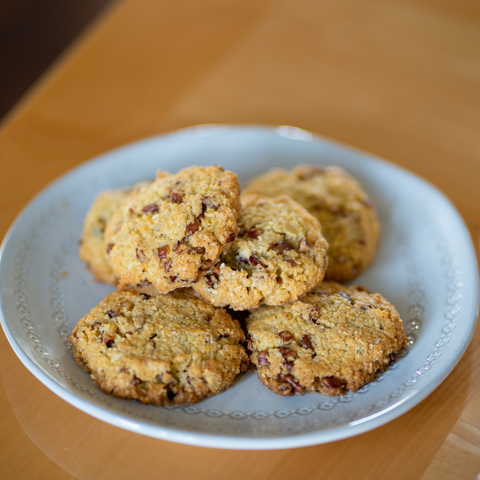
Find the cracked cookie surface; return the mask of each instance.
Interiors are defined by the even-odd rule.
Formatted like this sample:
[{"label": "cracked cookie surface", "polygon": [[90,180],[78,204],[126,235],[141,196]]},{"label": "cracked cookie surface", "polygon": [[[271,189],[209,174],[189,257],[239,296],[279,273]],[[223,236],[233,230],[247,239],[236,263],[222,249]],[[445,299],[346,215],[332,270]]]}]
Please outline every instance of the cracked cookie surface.
[{"label": "cracked cookie surface", "polygon": [[164,293],[190,285],[197,280],[200,272],[206,270],[214,264],[235,238],[238,231],[236,220],[240,212],[240,189],[236,175],[218,166],[198,167],[193,166],[174,174],[158,172],[156,180],[146,188],[130,196],[114,214],[106,227],[105,238],[112,267],[120,279],[119,288],[154,285],[158,292]]},{"label": "cracked cookie surface", "polygon": [[142,188],[149,183],[143,183],[133,187],[103,191],[97,196],[89,209],[85,218],[79,250],[79,256],[82,261],[86,263],[87,268],[92,274],[96,281],[113,285],[115,286],[118,282],[118,278],[112,268],[109,256],[106,251],[105,238],[105,229],[108,222],[114,213],[132,192],[136,188]]},{"label": "cracked cookie surface", "polygon": [[164,405],[175,404],[192,404],[206,397],[219,393],[229,387],[240,373],[247,371],[249,360],[242,343],[245,337],[240,325],[227,314],[226,310],[216,308],[183,289],[164,295],[150,295],[126,291],[116,291],[109,295],[77,324],[69,338],[76,362],[89,373],[104,392],[122,398],[134,399],[146,404]]},{"label": "cracked cookie surface", "polygon": [[319,222],[300,205],[287,196],[270,198],[259,195],[242,195],[242,214],[238,220],[239,234],[228,251],[221,256],[218,264],[206,272],[205,276],[193,286],[194,290],[211,303],[218,306],[228,306],[235,310],[245,310],[258,307],[260,304],[277,305],[294,300],[322,281],[327,264],[326,252],[327,244],[322,235]]},{"label": "cracked cookie surface", "polygon": [[355,278],[373,262],[378,245],[380,233],[380,227],[372,202],[357,181],[340,167],[326,167],[310,165],[302,165],[290,170],[275,169],[251,180],[244,190],[244,193],[257,193],[269,196],[284,194],[288,195],[303,206],[320,221],[322,232],[329,245],[328,256],[330,262],[324,279],[342,282],[347,282]]},{"label": "cracked cookie surface", "polygon": [[348,390],[354,392],[373,379],[375,373],[384,371],[391,362],[396,360],[396,356],[407,344],[402,322],[395,308],[379,294],[374,294],[362,287],[342,285],[336,282],[323,282],[311,292],[303,296],[296,302],[276,307],[263,306],[251,312],[246,322],[247,336],[247,347],[250,351],[252,363],[256,365],[259,378],[264,385],[281,396],[317,392],[330,396],[342,395]]}]

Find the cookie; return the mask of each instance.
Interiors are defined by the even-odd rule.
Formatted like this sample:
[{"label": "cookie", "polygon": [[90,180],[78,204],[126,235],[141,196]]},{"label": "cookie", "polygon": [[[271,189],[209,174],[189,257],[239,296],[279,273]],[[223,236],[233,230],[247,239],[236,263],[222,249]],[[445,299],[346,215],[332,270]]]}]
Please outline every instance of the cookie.
[{"label": "cookie", "polygon": [[290,171],[279,169],[272,170],[252,180],[245,189],[243,193],[258,193],[270,196],[285,194],[290,196],[302,205],[320,221],[323,233],[329,245],[328,257],[329,263],[325,278],[343,283],[352,280],[367,268],[373,261],[377,250],[380,233],[380,227],[373,204],[358,182],[341,168],[301,165]]},{"label": "cookie", "polygon": [[240,212],[240,188],[236,175],[218,166],[198,167],[193,166],[174,174],[158,172],[156,180],[146,188],[131,195],[113,215],[106,228],[105,239],[112,267],[119,278],[119,288],[153,285],[159,293],[166,293],[180,287],[187,287],[196,281],[200,273],[214,264],[235,238],[238,231],[236,220]]},{"label": "cookie", "polygon": [[86,263],[87,268],[92,274],[96,281],[113,285],[117,285],[118,279],[112,268],[109,257],[106,252],[105,239],[105,231],[106,225],[113,214],[127,197],[131,194],[133,188],[126,188],[104,191],[98,195],[91,206],[85,218],[82,235],[80,241],[79,256],[82,261]]},{"label": "cookie", "polygon": [[230,249],[221,256],[218,264],[209,270],[192,288],[204,298],[215,306],[228,306],[235,310],[243,310],[255,308],[262,304],[277,305],[295,300],[323,280],[327,264],[326,250],[328,246],[322,234],[318,221],[299,204],[286,195],[273,198],[256,195],[242,195],[242,214],[238,220],[239,234],[232,244]]},{"label": "cookie", "polygon": [[249,360],[242,343],[245,338],[242,328],[222,309],[218,309],[182,289],[165,295],[160,294],[150,295],[127,291],[115,291],[109,295],[77,324],[69,338],[76,362],[87,371],[104,392],[120,398],[134,399],[146,404],[164,405],[175,404],[191,404],[222,391],[232,385],[238,374],[248,369]]},{"label": "cookie", "polygon": [[263,306],[252,311],[246,322],[247,336],[247,347],[251,352],[251,361],[256,365],[259,378],[264,385],[281,396],[317,392],[330,396],[342,395],[348,390],[354,392],[373,379],[375,373],[384,371],[390,363],[396,361],[396,356],[407,344],[402,322],[395,308],[379,294],[374,294],[362,287],[344,285],[334,282],[323,282],[311,292],[303,296],[296,302],[276,307]]}]

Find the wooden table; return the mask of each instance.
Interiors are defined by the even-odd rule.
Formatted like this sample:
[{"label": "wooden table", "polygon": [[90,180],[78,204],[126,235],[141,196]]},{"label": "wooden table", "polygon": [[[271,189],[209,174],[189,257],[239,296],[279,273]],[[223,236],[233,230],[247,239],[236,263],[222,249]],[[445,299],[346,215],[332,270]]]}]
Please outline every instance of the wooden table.
[{"label": "wooden table", "polygon": [[[126,0],[114,4],[92,26],[5,120],[0,130],[0,231],[2,236],[21,209],[44,186],[70,168],[103,151],[140,138],[200,123],[240,123],[296,125],[369,151],[405,167],[432,182],[452,200],[465,219],[477,248],[480,226],[480,6],[476,0],[362,0],[270,0],[204,1]],[[444,383],[420,405],[391,423],[363,435],[330,444],[292,450],[254,452],[205,449],[159,441],[112,427],[80,412],[51,393],[22,366],[1,332],[0,436],[1,478],[64,479],[74,476],[83,479],[163,478],[186,479],[304,478],[475,479],[480,472],[480,331],[478,327],[467,353]]]}]

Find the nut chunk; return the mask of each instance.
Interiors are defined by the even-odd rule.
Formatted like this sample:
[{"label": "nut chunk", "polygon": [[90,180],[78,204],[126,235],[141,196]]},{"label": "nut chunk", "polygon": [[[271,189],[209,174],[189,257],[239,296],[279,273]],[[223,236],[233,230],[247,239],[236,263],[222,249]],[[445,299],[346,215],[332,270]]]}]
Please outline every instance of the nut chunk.
[{"label": "nut chunk", "polygon": [[157,177],[148,187],[132,195],[112,217],[107,226],[105,234],[106,244],[110,246],[109,256],[113,268],[120,280],[119,288],[153,285],[159,293],[166,293],[180,287],[187,287],[196,281],[200,271],[205,271],[217,261],[221,253],[227,250],[238,231],[236,220],[240,211],[239,193],[240,189],[236,175],[218,166],[198,167],[193,166],[174,174],[158,172]]}]

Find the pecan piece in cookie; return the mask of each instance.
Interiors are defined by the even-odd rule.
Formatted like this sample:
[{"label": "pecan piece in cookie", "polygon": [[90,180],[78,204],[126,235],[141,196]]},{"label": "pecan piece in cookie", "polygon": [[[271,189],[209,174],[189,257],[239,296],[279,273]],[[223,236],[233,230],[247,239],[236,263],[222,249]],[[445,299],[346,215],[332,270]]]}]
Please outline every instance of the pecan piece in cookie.
[{"label": "pecan piece in cookie", "polygon": [[229,234],[225,242],[226,243],[230,243],[234,241],[236,237],[236,234],[234,233],[230,233],[232,234]]},{"label": "pecan piece in cookie", "polygon": [[278,334],[283,341],[288,344],[288,343],[292,342],[293,338],[292,334],[290,332],[286,331],[282,331],[278,333]]},{"label": "pecan piece in cookie", "polygon": [[298,355],[298,354],[295,350],[288,348],[284,347],[280,347],[279,350],[284,359],[288,361],[292,361],[296,359]]},{"label": "pecan piece in cookie", "polygon": [[333,376],[328,376],[330,377],[324,377],[322,378],[322,382],[327,388],[334,389],[342,388],[343,386],[341,382]]},{"label": "pecan piece in cookie", "polygon": [[189,249],[189,254],[200,254],[200,255],[205,253],[205,247],[193,247]]},{"label": "pecan piece in cookie", "polygon": [[253,229],[248,232],[248,237],[251,238],[255,239],[259,237],[261,235],[261,231],[257,229]]},{"label": "pecan piece in cookie", "polygon": [[301,239],[299,243],[298,250],[301,252],[307,252],[311,247],[307,239],[305,237]]},{"label": "pecan piece in cookie", "polygon": [[268,352],[260,352],[258,355],[258,364],[263,366],[268,365],[270,365],[270,362],[268,358]]},{"label": "pecan piece in cookie", "polygon": [[114,343],[115,341],[113,337],[109,334],[106,332],[105,331],[102,335],[101,340],[107,347],[111,347]]},{"label": "pecan piece in cookie", "polygon": [[297,393],[303,394],[303,389],[299,382],[291,375],[279,373],[279,379],[283,382],[290,384],[294,389]]},{"label": "pecan piece in cookie", "polygon": [[294,248],[293,245],[289,242],[287,241],[285,241],[278,244],[272,244],[272,249],[279,254],[281,254],[286,251],[295,249]]},{"label": "pecan piece in cookie", "polygon": [[147,212],[153,213],[157,213],[159,210],[159,206],[157,203],[153,203],[148,205],[147,205],[142,208],[142,213],[149,213]]},{"label": "pecan piece in cookie", "polygon": [[172,192],[170,195],[172,202],[177,203],[182,203],[183,199],[183,194],[180,192]]},{"label": "pecan piece in cookie", "polygon": [[147,260],[147,256],[145,255],[144,251],[139,248],[137,248],[136,251],[136,256],[139,261],[143,263],[144,262]]},{"label": "pecan piece in cookie", "polygon": [[196,218],[193,222],[188,224],[185,231],[185,237],[189,237],[191,236],[199,229],[200,225],[199,221]]},{"label": "pecan piece in cookie", "polygon": [[303,335],[302,339],[301,340],[301,346],[306,349],[314,350],[313,346],[308,335]]},{"label": "pecan piece in cookie", "polygon": [[249,263],[255,267],[259,265],[260,265],[260,263],[257,258],[253,255],[252,254],[249,258]]}]

